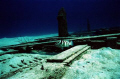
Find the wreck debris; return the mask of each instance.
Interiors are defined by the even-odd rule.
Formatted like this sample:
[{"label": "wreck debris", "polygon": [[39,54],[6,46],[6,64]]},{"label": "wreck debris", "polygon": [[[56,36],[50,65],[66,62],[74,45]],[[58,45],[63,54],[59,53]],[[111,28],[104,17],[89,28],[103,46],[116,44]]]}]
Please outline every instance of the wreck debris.
[{"label": "wreck debris", "polygon": [[66,13],[63,7],[62,7],[58,13],[58,18],[57,16],[58,23],[58,27],[59,37],[67,37],[68,36],[67,23],[66,17]]},{"label": "wreck debris", "polygon": [[41,69],[42,70],[44,70],[44,66],[42,64]]},{"label": "wreck debris", "polygon": [[31,49],[28,45],[26,48],[26,52],[29,53],[31,52]]},{"label": "wreck debris", "polygon": [[117,48],[117,37],[107,37],[106,41],[107,45],[107,47],[116,48]]},{"label": "wreck debris", "polygon": [[10,64],[9,66],[13,68],[18,68],[14,66],[15,65]]}]

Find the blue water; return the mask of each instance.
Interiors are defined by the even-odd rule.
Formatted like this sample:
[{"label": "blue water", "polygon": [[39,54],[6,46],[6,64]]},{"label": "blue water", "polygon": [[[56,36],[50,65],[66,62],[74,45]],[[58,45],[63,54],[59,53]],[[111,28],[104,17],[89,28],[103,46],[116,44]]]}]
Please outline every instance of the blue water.
[{"label": "blue water", "polygon": [[69,32],[74,31],[83,31],[87,29],[87,19],[89,19],[90,23],[91,29],[102,28],[109,27],[120,26],[120,9],[119,11],[120,5],[119,6],[120,1],[118,0],[0,0],[0,38],[5,37],[25,36],[28,35],[42,35],[46,34],[57,33],[58,31],[58,25],[57,18],[58,12],[62,6],[63,7],[64,7],[67,14],[67,18],[68,30]]}]

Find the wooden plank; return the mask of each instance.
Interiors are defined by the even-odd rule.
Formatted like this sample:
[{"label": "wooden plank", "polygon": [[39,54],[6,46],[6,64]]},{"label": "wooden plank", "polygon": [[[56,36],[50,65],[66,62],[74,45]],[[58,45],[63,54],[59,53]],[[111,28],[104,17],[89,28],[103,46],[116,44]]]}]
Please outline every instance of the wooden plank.
[{"label": "wooden plank", "polygon": [[6,54],[17,53],[19,51],[17,50],[10,49],[10,50],[2,52],[0,52],[0,56]]},{"label": "wooden plank", "polygon": [[99,42],[104,43],[106,41],[102,40],[90,40],[90,42]]},{"label": "wooden plank", "polygon": [[103,35],[91,36],[79,37],[52,37],[55,38],[64,39],[68,40],[72,40],[83,39],[98,38],[102,37],[106,37],[117,36],[120,36],[120,33],[117,33],[113,34],[107,34]]},{"label": "wooden plank", "polygon": [[66,59],[80,50],[81,50],[87,46],[88,45],[80,45],[73,47],[69,49],[58,54],[46,60],[49,62],[62,62]]},{"label": "wooden plank", "polygon": [[[111,34],[101,35],[95,36],[91,36],[87,37],[89,36],[81,37],[50,37],[53,38],[59,38],[59,39],[63,38],[67,40],[78,40],[85,39],[98,38],[107,37],[116,36],[120,36],[120,33],[115,33],[117,34]],[[24,44],[20,44],[8,46],[4,46],[0,48],[0,49],[5,48],[12,48],[17,47],[21,46],[19,47],[23,46],[22,47],[26,46],[30,46],[44,44],[55,43],[59,41],[60,40],[56,40],[54,41],[40,42],[39,44],[39,41],[35,42],[37,41],[33,42],[29,43],[29,42]]]},{"label": "wooden plank", "polygon": [[62,62],[65,63],[70,63],[72,61],[81,54],[83,53],[90,48],[90,46],[86,46],[86,47],[76,53],[64,61]]}]

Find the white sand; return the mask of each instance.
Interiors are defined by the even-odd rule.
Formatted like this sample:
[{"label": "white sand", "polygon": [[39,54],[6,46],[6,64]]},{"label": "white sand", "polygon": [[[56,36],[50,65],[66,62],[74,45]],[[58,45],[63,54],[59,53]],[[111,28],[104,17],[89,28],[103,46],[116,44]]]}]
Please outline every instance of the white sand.
[{"label": "white sand", "polygon": [[43,38],[55,36],[58,36],[57,32],[56,34],[43,35],[39,36],[27,36],[21,37],[7,38],[1,38],[0,41],[0,47],[9,45],[13,45],[23,43],[27,41],[28,42],[36,40],[34,39]]},{"label": "white sand", "polygon": [[63,78],[64,79],[120,79],[120,50],[118,50],[112,49],[108,47],[109,48],[103,48],[96,50],[92,50],[88,52],[90,53],[83,55],[81,59],[74,62],[69,69],[66,74]]},{"label": "white sand", "polygon": [[[7,54],[0,56],[0,61],[3,61],[1,62],[0,63],[0,76],[7,73],[11,71],[13,71],[14,68],[11,67],[11,65],[15,67],[16,70],[20,68],[19,65],[25,66],[24,65],[21,61],[21,60],[25,60],[23,61],[29,65],[30,64],[29,61],[32,61],[36,59],[34,59],[35,57],[39,58],[46,57],[50,57],[46,55],[45,56],[43,55],[40,56],[39,54],[27,54],[23,53],[25,54]],[[36,39],[40,38],[44,38],[48,37],[57,36],[57,34],[48,34],[50,35],[35,36],[29,36],[21,37],[7,38],[1,38],[0,41],[0,47],[5,46],[19,44],[22,42],[26,42],[27,40],[27,42],[34,41]],[[3,52],[1,49],[0,52]],[[21,40],[21,42],[18,41]]]},{"label": "white sand", "polygon": [[[88,53],[82,56],[82,58],[76,61],[71,65],[63,78],[64,79],[120,79],[120,50],[118,50],[112,49],[108,47],[109,48],[103,48],[96,50],[92,50],[88,51]],[[18,65],[19,64],[24,64],[20,61],[24,59],[26,63],[31,60],[32,62],[35,56],[31,55],[27,55],[17,56],[11,54],[5,55],[4,55],[0,57],[1,60],[6,59],[10,59],[5,61],[6,62],[1,62],[0,65],[0,76],[1,74],[1,73],[5,73],[9,72],[12,68],[9,65],[9,64],[14,65],[14,66],[19,68]],[[0,39],[0,46],[4,46],[17,44],[21,43],[16,41],[18,41],[17,38],[19,37],[14,37],[16,38],[4,38]],[[47,37],[56,36],[58,35],[56,34],[50,34],[52,35],[35,36],[29,36],[31,37],[26,36],[25,38],[27,38],[32,39],[29,41],[34,41],[34,39]],[[22,74],[23,76],[27,76],[27,78],[25,79],[33,79],[34,77],[35,76],[31,74],[33,77],[30,78],[29,76]],[[1,50],[0,50],[1,53],[3,51]],[[24,37],[20,37],[18,38],[22,38]],[[12,79],[15,77],[10,78]]]}]

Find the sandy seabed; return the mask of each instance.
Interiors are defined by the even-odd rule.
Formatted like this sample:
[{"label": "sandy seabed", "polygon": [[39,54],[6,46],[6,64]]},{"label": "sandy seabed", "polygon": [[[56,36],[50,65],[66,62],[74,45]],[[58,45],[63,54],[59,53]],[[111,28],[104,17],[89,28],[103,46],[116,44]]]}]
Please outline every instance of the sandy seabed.
[{"label": "sandy seabed", "polygon": [[[120,79],[120,50],[109,48],[111,47],[104,47],[96,50],[93,50],[95,49],[90,50],[85,54],[78,60],[74,61],[71,66],[65,66],[61,64],[57,65],[59,64],[53,63],[55,64],[47,63],[46,63],[45,59],[52,56],[48,55],[32,54],[20,53],[22,54],[7,54],[0,56],[0,77],[10,72],[12,73],[7,76],[10,76],[6,79]],[[18,44],[20,43],[17,38],[19,38],[20,39],[24,37],[17,37],[13,38],[1,38],[0,41],[0,45],[1,47],[4,46]],[[34,39],[41,38],[49,37],[53,36],[57,36],[57,34],[50,34],[52,35],[34,36],[26,36],[25,38],[33,39],[30,41],[34,41]],[[42,66],[44,66],[44,68],[42,71]],[[3,51],[1,50],[0,50],[1,53]],[[16,73],[12,72],[15,71],[16,71]],[[34,60],[34,64],[33,62]],[[24,43],[24,40],[23,41]]]}]

